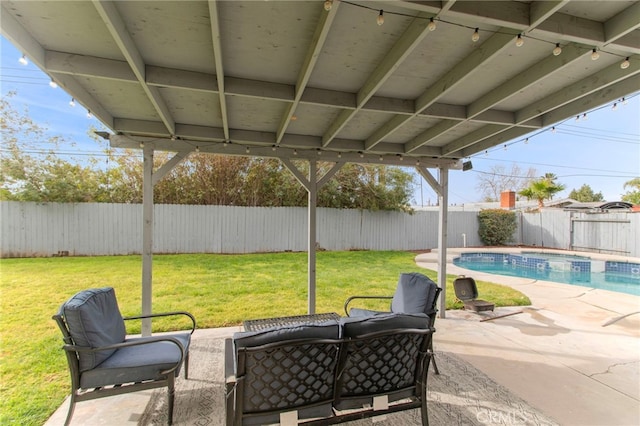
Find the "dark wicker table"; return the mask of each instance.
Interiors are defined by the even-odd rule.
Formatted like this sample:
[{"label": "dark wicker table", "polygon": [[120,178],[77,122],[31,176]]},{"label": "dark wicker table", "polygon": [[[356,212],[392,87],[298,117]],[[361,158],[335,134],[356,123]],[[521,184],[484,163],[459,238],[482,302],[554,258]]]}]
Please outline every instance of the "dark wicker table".
[{"label": "dark wicker table", "polygon": [[304,315],[270,318],[249,320],[243,322],[244,329],[247,331],[258,331],[273,327],[284,326],[310,324],[316,324],[331,320],[339,320],[340,316],[336,313],[322,313],[318,314]]}]

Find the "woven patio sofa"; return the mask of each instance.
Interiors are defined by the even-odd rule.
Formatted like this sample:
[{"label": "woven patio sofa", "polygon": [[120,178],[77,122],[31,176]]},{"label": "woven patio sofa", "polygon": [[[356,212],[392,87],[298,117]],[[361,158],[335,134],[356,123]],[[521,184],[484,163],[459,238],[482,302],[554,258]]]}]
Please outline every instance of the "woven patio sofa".
[{"label": "woven patio sofa", "polygon": [[254,332],[239,332],[225,342],[226,425],[304,424],[309,425],[329,425],[411,409],[420,408],[423,425],[428,425],[426,390],[428,369],[431,356],[430,343],[434,329],[430,327],[430,318],[423,314],[401,314],[393,313],[364,318],[343,318],[318,324],[280,327]]}]

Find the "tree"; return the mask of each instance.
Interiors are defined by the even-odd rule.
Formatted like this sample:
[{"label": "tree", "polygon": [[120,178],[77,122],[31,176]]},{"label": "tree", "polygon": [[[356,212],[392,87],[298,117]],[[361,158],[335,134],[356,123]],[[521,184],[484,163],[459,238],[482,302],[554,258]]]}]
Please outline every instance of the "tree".
[{"label": "tree", "polygon": [[630,188],[631,190],[622,195],[622,201],[626,201],[635,205],[640,205],[640,177],[638,177],[624,183],[624,189]]},{"label": "tree", "polygon": [[523,171],[515,162],[508,171],[503,165],[496,165],[492,166],[490,172],[479,172],[477,175],[477,181],[476,188],[482,196],[482,200],[488,202],[498,201],[502,192],[507,191],[519,191],[525,188],[528,182],[535,176],[536,171],[533,167]]},{"label": "tree", "polygon": [[570,192],[569,197],[570,198],[580,202],[593,202],[604,201],[603,195],[601,192],[595,193],[591,187],[587,184],[583,184],[578,190],[574,189]]},{"label": "tree", "polygon": [[[60,144],[72,144],[60,138],[47,136],[47,130],[31,120],[27,112],[19,113],[10,106],[11,93],[0,102],[0,123],[3,137],[0,161],[0,199],[24,201],[57,202],[97,202],[142,203],[143,161],[138,150],[110,150],[101,139],[95,138],[97,146],[104,151],[104,155],[90,157],[81,161],[66,161],[57,154]],[[193,153],[175,167],[154,186],[154,202],[172,204],[226,205],[248,206],[304,206],[308,203],[306,191],[289,170],[277,159],[226,156],[198,153]],[[318,206],[323,207],[411,211],[410,202],[413,189],[413,175],[400,168],[370,165],[346,164],[318,193]],[[172,153],[156,152],[154,156],[154,169],[158,168],[168,160]],[[308,173],[308,162],[298,160],[294,162],[304,174]],[[334,163],[318,163],[319,175],[323,175]]]},{"label": "tree", "polygon": [[533,199],[537,200],[539,209],[540,208],[544,207],[544,200],[548,199],[552,199],[555,194],[565,189],[565,186],[556,182],[557,176],[552,173],[546,173],[545,175],[530,182],[529,186],[518,192],[518,194],[523,196],[530,200]]},{"label": "tree", "polygon": [[93,168],[92,160],[85,166],[74,164],[60,158],[54,151],[66,140],[58,136],[48,136],[45,128],[34,122],[29,116],[27,111],[21,113],[12,108],[10,101],[16,93],[10,92],[0,100],[0,129],[2,133],[2,147],[0,159],[0,199],[20,201],[55,202],[83,202],[94,201],[102,196],[105,190],[99,179],[101,172]]}]

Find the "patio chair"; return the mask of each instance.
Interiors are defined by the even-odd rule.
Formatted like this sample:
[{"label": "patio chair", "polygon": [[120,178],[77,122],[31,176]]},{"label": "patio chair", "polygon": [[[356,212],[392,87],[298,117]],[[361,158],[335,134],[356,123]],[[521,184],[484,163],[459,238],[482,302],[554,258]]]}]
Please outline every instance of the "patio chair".
[{"label": "patio chair", "polygon": [[[378,311],[354,307],[349,307],[352,303],[359,300],[386,299],[391,301],[390,307],[390,312],[394,313],[415,314],[423,313],[429,316],[430,320],[430,327],[434,328],[437,310],[436,305],[438,297],[442,289],[438,287],[436,283],[426,276],[416,272],[411,273],[402,273],[399,278],[397,287],[393,296],[362,296],[358,295],[349,297],[345,302],[344,306],[344,310],[347,316],[352,317],[367,317],[379,314],[388,313],[389,311]],[[432,361],[435,374],[440,374],[432,352]],[[433,352],[433,344],[431,340],[429,349]]]},{"label": "patio chair", "polygon": [[[69,425],[76,402],[167,386],[168,392],[168,423],[172,424],[173,418],[174,384],[184,360],[185,378],[188,378],[189,346],[191,337],[196,325],[194,317],[188,312],[171,312],[123,318],[118,307],[114,289],[110,287],[83,290],[64,303],[53,317],[63,334],[64,346],[71,377],[71,390],[70,403],[65,425]],[[126,337],[125,320],[172,316],[175,315],[188,316],[191,321],[191,331],[147,337]]]}]

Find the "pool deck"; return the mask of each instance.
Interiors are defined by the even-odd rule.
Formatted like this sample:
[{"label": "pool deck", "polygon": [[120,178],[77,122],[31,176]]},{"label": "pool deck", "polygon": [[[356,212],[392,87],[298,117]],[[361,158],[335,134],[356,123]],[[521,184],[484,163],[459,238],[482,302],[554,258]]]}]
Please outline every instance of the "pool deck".
[{"label": "pool deck", "polygon": [[[520,397],[562,425],[640,425],[640,297],[619,293],[551,282],[486,274],[456,267],[450,261],[462,251],[494,251],[485,249],[448,249],[447,274],[461,274],[510,286],[524,293],[532,300],[532,306],[496,308],[494,312],[445,311],[445,318],[437,318],[434,339],[434,351],[446,351],[456,354]],[[79,403],[71,425],[138,425],[139,414],[148,403],[149,391]],[[193,339],[230,335],[240,327],[196,330]],[[437,252],[416,255],[416,263],[421,267],[437,270]],[[44,425],[50,426],[63,424],[67,407],[67,400]],[[224,413],[220,413],[217,424],[221,424]]]},{"label": "pool deck", "polygon": [[[469,248],[447,250],[447,273],[503,284],[521,291],[531,299],[532,305],[525,307],[496,308],[494,312],[480,313],[465,311],[446,311],[445,318],[436,320],[435,349],[455,353],[513,392],[563,425],[640,425],[640,297],[611,291],[523,278],[494,275],[460,268],[451,263],[461,252],[482,251],[516,252],[520,250],[506,249]],[[420,267],[437,270],[437,252],[419,254],[415,260]],[[589,254],[593,259],[619,260],[620,256]],[[545,252],[584,255],[576,252],[545,250]],[[633,262],[640,261],[636,258],[624,258]]]}]

